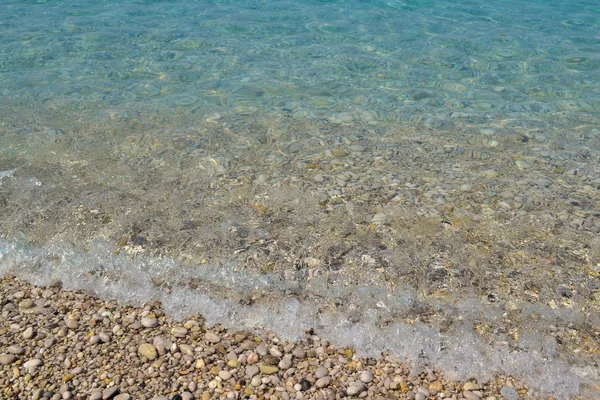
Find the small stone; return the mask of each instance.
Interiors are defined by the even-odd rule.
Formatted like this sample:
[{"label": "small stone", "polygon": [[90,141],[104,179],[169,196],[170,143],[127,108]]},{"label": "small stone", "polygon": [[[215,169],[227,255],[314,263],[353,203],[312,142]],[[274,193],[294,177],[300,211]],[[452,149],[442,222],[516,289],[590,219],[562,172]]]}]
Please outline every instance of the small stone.
[{"label": "small stone", "polygon": [[315,382],[315,386],[318,388],[323,388],[329,385],[331,380],[331,378],[327,376],[326,376],[319,379]]},{"label": "small stone", "polygon": [[466,382],[463,387],[463,390],[468,391],[479,390],[479,388],[480,388],[478,384],[474,382]]},{"label": "small stone", "polygon": [[254,376],[251,381],[251,386],[252,386],[256,387],[261,385],[262,383],[262,379],[261,377],[257,375],[258,376]]},{"label": "small stone", "polygon": [[492,169],[488,169],[481,172],[485,177],[491,179],[495,178],[499,176],[499,174],[496,170]]},{"label": "small stone", "polygon": [[15,345],[11,345],[13,346],[8,347],[7,351],[11,354],[18,355],[20,355],[24,353],[25,351],[21,346]]},{"label": "small stone", "polygon": [[278,372],[279,370],[279,368],[274,366],[261,365],[259,368],[261,373],[267,375],[274,374]]},{"label": "small stone", "polygon": [[23,367],[27,369],[33,369],[38,367],[42,365],[44,363],[39,359],[31,359],[23,364]]},{"label": "small stone", "polygon": [[141,323],[142,326],[146,328],[153,328],[157,326],[158,325],[158,321],[156,318],[146,317],[144,318],[142,318]]},{"label": "small stone", "polygon": [[72,393],[69,391],[67,391],[61,394],[63,395],[61,396],[62,400],[68,400],[72,398]]},{"label": "small stone", "polygon": [[482,398],[474,392],[470,391],[464,391],[463,393],[463,397],[468,400],[479,400]]},{"label": "small stone", "polygon": [[78,325],[77,321],[73,318],[67,317],[65,321],[66,325],[69,329],[77,329]]},{"label": "small stone", "polygon": [[296,348],[292,353],[292,355],[296,358],[300,359],[304,359],[306,355],[306,354],[304,350],[300,348]]},{"label": "small stone", "polygon": [[206,340],[211,343],[218,343],[222,340],[221,339],[219,336],[212,332],[208,331],[207,333],[206,331],[205,338]]},{"label": "small stone", "polygon": [[290,357],[291,356],[287,356],[283,358],[282,358],[278,365],[279,368],[283,370],[285,370],[289,369],[292,365],[292,361]]},{"label": "small stone", "polygon": [[186,391],[181,394],[181,399],[184,400],[193,400],[194,398],[193,394],[189,392]]},{"label": "small stone", "polygon": [[349,386],[346,392],[350,396],[354,396],[358,395],[367,389],[363,382],[355,382]]},{"label": "small stone", "polygon": [[126,393],[122,393],[114,397],[114,400],[130,400],[131,398],[131,396],[130,395]]},{"label": "small stone", "polygon": [[102,398],[102,392],[98,391],[91,394],[89,400],[101,400]]},{"label": "small stone", "polygon": [[218,371],[218,376],[224,381],[230,380],[232,376],[230,372],[228,371],[220,371],[219,373]]},{"label": "small stone", "polygon": [[367,383],[369,383],[373,381],[373,374],[369,371],[364,371],[360,374],[359,378],[362,382]]},{"label": "small stone", "polygon": [[247,357],[247,363],[250,364],[254,364],[258,363],[259,359],[259,355],[253,352],[254,353],[250,353]]},{"label": "small stone", "polygon": [[188,330],[184,327],[173,327],[171,330],[171,334],[176,337],[181,338],[186,336],[188,332]]},{"label": "small stone", "polygon": [[102,393],[102,400],[106,400],[111,399],[117,395],[119,391],[119,387],[115,386],[114,386],[104,390]]},{"label": "small stone", "polygon": [[427,397],[424,393],[418,392],[417,392],[414,397],[415,400],[426,400],[427,398]]},{"label": "small stone", "polygon": [[246,374],[250,379],[259,373],[259,369],[258,367],[254,365],[251,365],[246,367]]},{"label": "small stone", "polygon": [[106,343],[110,342],[110,336],[104,332],[102,332],[98,335],[101,342]]},{"label": "small stone", "polygon": [[531,164],[525,160],[516,160],[515,163],[516,167],[521,170],[530,168],[531,166]]},{"label": "small stone", "polygon": [[22,334],[23,338],[27,340],[32,338],[34,334],[34,330],[33,327],[28,327]]},{"label": "small stone", "polygon": [[319,379],[328,375],[328,371],[327,368],[323,367],[318,367],[316,371],[315,372],[315,376],[318,380]]},{"label": "small stone", "polygon": [[0,364],[5,365],[9,365],[13,363],[17,360],[17,357],[13,354],[1,354],[0,357]]},{"label": "small stone", "polygon": [[23,310],[27,310],[33,308],[35,304],[33,300],[31,299],[23,299],[19,304],[19,309]]},{"label": "small stone", "polygon": [[501,395],[507,400],[519,400],[520,397],[517,391],[512,387],[508,386],[504,386],[500,391]]},{"label": "small stone", "polygon": [[155,360],[158,356],[157,350],[156,349],[152,344],[144,343],[139,346],[138,350],[138,354],[143,357],[147,358],[149,360]]},{"label": "small stone", "polygon": [[431,390],[435,390],[435,391],[439,392],[443,390],[443,384],[439,381],[434,381],[429,385],[429,389]]},{"label": "small stone", "polygon": [[227,363],[227,365],[231,368],[236,368],[240,366],[240,362],[237,360],[229,360]]}]

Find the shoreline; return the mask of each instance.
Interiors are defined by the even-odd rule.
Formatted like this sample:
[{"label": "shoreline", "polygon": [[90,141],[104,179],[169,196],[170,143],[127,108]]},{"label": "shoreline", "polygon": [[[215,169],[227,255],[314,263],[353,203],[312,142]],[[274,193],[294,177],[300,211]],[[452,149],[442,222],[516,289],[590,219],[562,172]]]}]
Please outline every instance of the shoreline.
[{"label": "shoreline", "polygon": [[499,377],[489,382],[459,382],[449,380],[435,370],[411,375],[410,366],[383,355],[378,360],[358,358],[354,349],[336,347],[309,332],[297,343],[282,342],[272,333],[229,332],[219,326],[207,328],[200,314],[179,322],[165,316],[159,303],[155,302],[142,307],[122,306],[114,301],[104,301],[78,291],[64,291],[59,286],[37,287],[17,278],[8,276],[0,280],[0,291],[2,300],[0,358],[3,376],[0,380],[3,398],[54,399],[217,399],[221,398],[248,399],[327,399],[350,398],[387,399],[424,399],[429,398],[472,399],[551,398],[530,396],[526,386],[508,377]]}]

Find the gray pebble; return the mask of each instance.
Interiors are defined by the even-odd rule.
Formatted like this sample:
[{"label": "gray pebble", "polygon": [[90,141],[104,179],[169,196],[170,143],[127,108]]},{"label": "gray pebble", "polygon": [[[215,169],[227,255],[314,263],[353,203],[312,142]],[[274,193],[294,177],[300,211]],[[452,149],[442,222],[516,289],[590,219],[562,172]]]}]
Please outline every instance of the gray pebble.
[{"label": "gray pebble", "polygon": [[102,398],[102,392],[100,392],[99,391],[91,394],[89,400],[101,400]]},{"label": "gray pebble", "polygon": [[327,386],[330,384],[331,378],[327,376],[326,376],[319,379],[315,382],[315,386],[318,388],[322,388]]},{"label": "gray pebble", "polygon": [[427,398],[428,397],[424,394],[420,392],[417,392],[415,395],[415,400],[426,400]]},{"label": "gray pebble", "polygon": [[362,382],[355,382],[349,386],[347,390],[347,394],[350,396],[355,396],[361,393],[366,390],[366,385]]},{"label": "gray pebble", "polygon": [[16,355],[20,355],[24,353],[25,351],[21,346],[15,345],[11,345],[13,346],[8,347],[7,351],[12,354]]},{"label": "gray pebble", "polygon": [[114,400],[130,400],[131,398],[131,396],[130,395],[126,393],[122,393],[114,397]]},{"label": "gray pebble", "polygon": [[152,328],[157,326],[158,325],[158,321],[156,318],[152,318],[144,317],[146,318],[142,318],[141,323],[142,326],[148,328]]},{"label": "gray pebble", "polygon": [[362,382],[367,383],[369,383],[373,381],[373,374],[369,371],[364,371],[360,374],[359,378]]},{"label": "gray pebble", "polygon": [[519,400],[520,397],[517,391],[512,387],[508,386],[503,386],[500,392],[503,397],[507,400]]},{"label": "gray pebble", "polygon": [[246,375],[251,378],[258,374],[259,370],[259,367],[254,365],[251,365],[246,367]]},{"label": "gray pebble", "polygon": [[110,336],[107,334],[103,332],[100,332],[98,336],[99,336],[100,341],[102,341],[104,343],[108,343],[110,340]]},{"label": "gray pebble", "polygon": [[315,373],[315,376],[318,380],[319,379],[328,375],[328,371],[327,368],[323,367],[318,367]]}]

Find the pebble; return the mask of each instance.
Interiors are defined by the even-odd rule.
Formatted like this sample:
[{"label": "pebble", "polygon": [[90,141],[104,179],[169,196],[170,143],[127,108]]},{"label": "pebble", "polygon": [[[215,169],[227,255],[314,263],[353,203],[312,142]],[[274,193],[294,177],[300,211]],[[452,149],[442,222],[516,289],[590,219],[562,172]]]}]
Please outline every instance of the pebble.
[{"label": "pebble", "polygon": [[227,371],[223,370],[218,373],[218,375],[221,379],[225,381],[231,379],[232,375],[229,371]]},{"label": "pebble", "polygon": [[17,357],[13,354],[1,354],[0,357],[0,364],[5,365],[9,365],[13,363],[17,360]]},{"label": "pebble", "polygon": [[206,331],[205,338],[206,340],[211,343],[218,343],[222,340],[221,339],[219,336],[212,332],[208,331],[207,333]]},{"label": "pebble", "polygon": [[12,354],[16,355],[20,355],[24,353],[25,351],[23,348],[23,347],[16,345],[11,345],[13,346],[8,347],[7,351]]},{"label": "pebble", "polygon": [[466,391],[480,390],[480,386],[477,383],[473,382],[466,382],[463,386],[463,390]]},{"label": "pebble", "polygon": [[67,317],[65,322],[67,327],[70,329],[77,329],[78,325],[78,322],[73,318]]},{"label": "pebble", "polygon": [[328,375],[328,369],[324,367],[318,367],[316,371],[315,372],[315,376],[318,380],[319,379]]},{"label": "pebble", "polygon": [[355,396],[361,393],[366,390],[366,385],[362,382],[354,382],[349,386],[347,390],[347,394],[350,396]]},{"label": "pebble", "polygon": [[126,393],[121,393],[123,394],[119,394],[113,398],[115,399],[113,400],[130,400],[131,398],[131,396],[130,395]]},{"label": "pebble", "polygon": [[33,369],[38,367],[42,365],[43,364],[42,360],[35,358],[28,361],[23,364],[23,367],[27,369]]},{"label": "pebble", "polygon": [[104,390],[102,393],[102,400],[112,399],[114,397],[119,393],[119,387],[115,386],[114,386]]},{"label": "pebble", "polygon": [[104,332],[100,332],[98,336],[99,336],[100,341],[104,343],[109,343],[110,341],[110,336]]},{"label": "pebble", "polygon": [[369,371],[364,371],[360,374],[359,378],[362,382],[367,383],[369,383],[373,381],[373,374]]},{"label": "pebble", "polygon": [[519,400],[520,397],[518,393],[514,388],[514,387],[507,386],[503,386],[501,390],[500,391],[501,395],[507,400]]},{"label": "pebble", "polygon": [[259,373],[259,367],[254,365],[250,365],[246,367],[246,374],[250,379]]},{"label": "pebble", "polygon": [[143,327],[148,328],[153,328],[157,326],[158,325],[158,321],[156,318],[146,317],[144,318],[142,318],[141,323]]},{"label": "pebble", "polygon": [[27,340],[32,338],[34,334],[34,330],[33,327],[28,327],[22,334],[23,338]]},{"label": "pebble", "polygon": [[178,338],[182,338],[186,336],[189,330],[184,327],[173,327],[171,330],[171,334],[174,336]]},{"label": "pebble", "polygon": [[331,378],[327,376],[326,376],[319,379],[315,382],[315,386],[318,388],[323,388],[329,385],[331,381]]},{"label": "pebble", "polygon": [[279,368],[274,366],[265,365],[261,365],[259,368],[261,373],[267,375],[274,374],[278,372],[279,370]]},{"label": "pebble", "polygon": [[138,354],[143,357],[147,358],[149,360],[155,360],[158,356],[157,350],[156,349],[152,344],[144,343],[139,346],[138,350]]},{"label": "pebble", "polygon": [[486,169],[481,172],[485,177],[491,179],[495,178],[499,176],[499,173],[494,169]]},{"label": "pebble", "polygon": [[27,310],[33,308],[35,304],[33,300],[31,299],[24,299],[26,300],[22,300],[19,304],[19,309],[23,310]]},{"label": "pebble", "polygon": [[417,392],[414,397],[415,400],[426,400],[427,398],[427,397],[424,393],[418,392]]},{"label": "pebble", "polygon": [[91,394],[89,400],[101,400],[102,398],[102,392],[98,391]]}]

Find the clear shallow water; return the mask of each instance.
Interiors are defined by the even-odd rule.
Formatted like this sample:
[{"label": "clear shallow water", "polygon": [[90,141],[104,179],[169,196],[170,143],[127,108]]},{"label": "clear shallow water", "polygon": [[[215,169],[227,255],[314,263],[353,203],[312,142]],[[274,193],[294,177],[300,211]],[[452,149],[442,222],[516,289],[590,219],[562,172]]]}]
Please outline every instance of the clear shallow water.
[{"label": "clear shallow water", "polygon": [[[385,350],[424,366],[438,366],[459,379],[514,373],[535,391],[566,397],[593,392],[598,360],[600,189],[600,55],[599,7],[592,2],[533,2],[348,1],[344,2],[72,1],[23,2],[7,0],[0,11],[0,219],[2,233],[0,270],[43,283],[61,279],[68,286],[132,302],[159,297],[174,314],[201,311],[209,320],[237,328],[268,328],[293,339],[310,325],[339,344],[354,344],[372,357]],[[289,322],[284,328],[273,319],[272,309]]]}]

